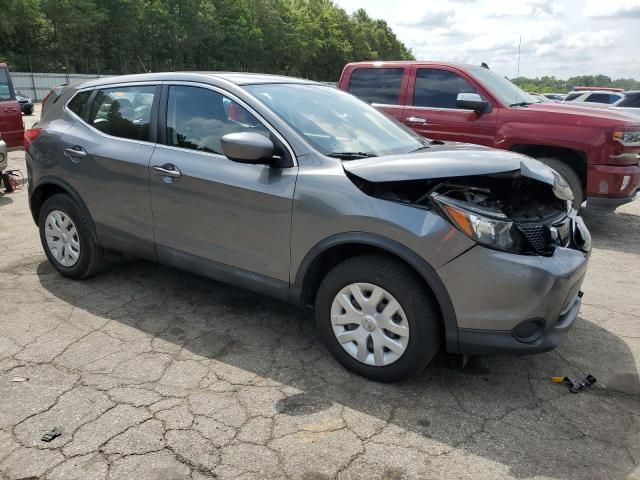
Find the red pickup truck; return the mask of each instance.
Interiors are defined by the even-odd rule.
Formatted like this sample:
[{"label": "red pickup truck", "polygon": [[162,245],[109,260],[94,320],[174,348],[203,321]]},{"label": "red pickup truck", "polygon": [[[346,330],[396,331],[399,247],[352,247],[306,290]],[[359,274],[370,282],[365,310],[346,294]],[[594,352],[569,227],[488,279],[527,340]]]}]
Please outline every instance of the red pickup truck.
[{"label": "red pickup truck", "polygon": [[485,68],[470,65],[436,62],[404,62],[365,62],[348,64],[344,68],[338,86],[381,109],[422,135],[437,140],[466,142],[515,151],[537,158],[558,171],[573,188],[577,206],[587,199],[587,205],[613,209],[640,197],[640,117],[615,111],[555,103],[541,103],[503,77]]},{"label": "red pickup truck", "polygon": [[15,93],[7,65],[0,62],[0,135],[10,149],[23,146],[24,126],[20,104],[16,99]]}]

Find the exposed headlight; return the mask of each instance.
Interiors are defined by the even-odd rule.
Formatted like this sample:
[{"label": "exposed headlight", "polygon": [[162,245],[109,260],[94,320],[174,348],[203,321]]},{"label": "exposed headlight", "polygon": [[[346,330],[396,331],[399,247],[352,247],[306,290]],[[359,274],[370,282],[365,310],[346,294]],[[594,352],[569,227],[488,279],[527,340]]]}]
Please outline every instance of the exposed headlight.
[{"label": "exposed headlight", "polygon": [[613,132],[613,139],[618,142],[625,146],[640,146],[640,130],[636,131],[617,131]]},{"label": "exposed headlight", "polygon": [[521,253],[523,237],[508,217],[501,213],[486,210],[433,193],[432,198],[440,207],[448,219],[463,233],[478,243],[489,248],[514,253]]},{"label": "exposed headlight", "polygon": [[553,192],[556,197],[562,200],[572,201],[574,198],[574,194],[571,188],[564,178],[554,170],[552,170],[554,177]]}]

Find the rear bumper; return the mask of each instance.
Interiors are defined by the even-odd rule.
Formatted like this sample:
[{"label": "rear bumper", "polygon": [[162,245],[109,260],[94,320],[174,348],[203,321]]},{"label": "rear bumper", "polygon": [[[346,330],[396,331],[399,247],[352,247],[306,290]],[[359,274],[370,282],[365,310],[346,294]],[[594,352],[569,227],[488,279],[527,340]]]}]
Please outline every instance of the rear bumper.
[{"label": "rear bumper", "polygon": [[517,255],[475,247],[438,270],[451,298],[455,311],[458,329],[457,344],[447,341],[447,349],[452,353],[491,355],[541,353],[555,348],[564,334],[569,330],[578,314],[581,302],[581,286],[587,270],[589,254],[574,249],[558,248],[552,257]]},{"label": "rear bumper", "polygon": [[630,202],[640,197],[640,165],[619,166],[603,165],[590,165],[588,168],[587,197],[587,206],[590,207],[613,209]]}]

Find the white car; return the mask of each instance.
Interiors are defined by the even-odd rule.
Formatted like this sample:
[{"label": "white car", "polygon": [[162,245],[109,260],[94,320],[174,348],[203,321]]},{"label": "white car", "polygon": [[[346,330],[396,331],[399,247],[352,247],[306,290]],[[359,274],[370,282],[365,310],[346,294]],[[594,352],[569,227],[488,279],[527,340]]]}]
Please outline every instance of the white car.
[{"label": "white car", "polygon": [[[567,98],[574,94],[580,94],[579,98],[573,100],[563,101],[563,103],[582,103],[584,107],[601,108],[610,108],[623,111],[631,114],[640,115],[640,91],[627,91],[623,93],[613,92],[573,92],[568,95]],[[611,93],[616,96],[617,100],[613,104],[605,103],[600,103],[592,101],[587,101],[582,98],[589,94],[593,94],[595,93]]]},{"label": "white car", "polygon": [[591,91],[574,91],[569,93],[562,101],[563,103],[570,102],[574,103],[583,102],[593,104],[611,105],[625,98],[625,93],[620,92],[600,90],[593,90]]}]

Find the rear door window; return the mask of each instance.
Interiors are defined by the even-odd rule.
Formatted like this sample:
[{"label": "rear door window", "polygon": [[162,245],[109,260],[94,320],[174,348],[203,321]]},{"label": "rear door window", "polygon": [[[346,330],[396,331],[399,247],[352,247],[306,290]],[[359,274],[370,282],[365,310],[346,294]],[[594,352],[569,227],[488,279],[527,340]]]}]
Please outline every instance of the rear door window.
[{"label": "rear door window", "polygon": [[457,109],[457,96],[461,93],[477,93],[476,89],[463,78],[457,74],[446,70],[432,69],[417,69],[413,102],[413,106],[439,108]]},{"label": "rear door window", "polygon": [[593,93],[587,97],[586,101],[588,102],[608,104],[614,103],[615,101],[619,100],[620,97],[616,95],[605,93]]},{"label": "rear door window", "polygon": [[391,105],[399,105],[400,101],[401,87],[404,74],[404,68],[360,68],[353,71],[351,75],[348,91],[366,102],[373,103]]},{"label": "rear door window", "polygon": [[9,78],[8,72],[6,68],[2,67],[0,70],[0,101],[4,101],[13,99],[13,95]]},{"label": "rear door window", "polygon": [[269,137],[271,133],[263,124],[241,105],[215,91],[199,87],[187,86],[171,86],[169,90],[166,126],[166,140],[168,145],[183,148],[222,155],[221,140],[222,136],[230,133],[249,132],[259,133]]},{"label": "rear door window", "polygon": [[98,91],[91,105],[89,119],[89,124],[106,134],[122,138],[148,141],[152,107],[157,86],[129,86],[123,87],[103,89]]}]

